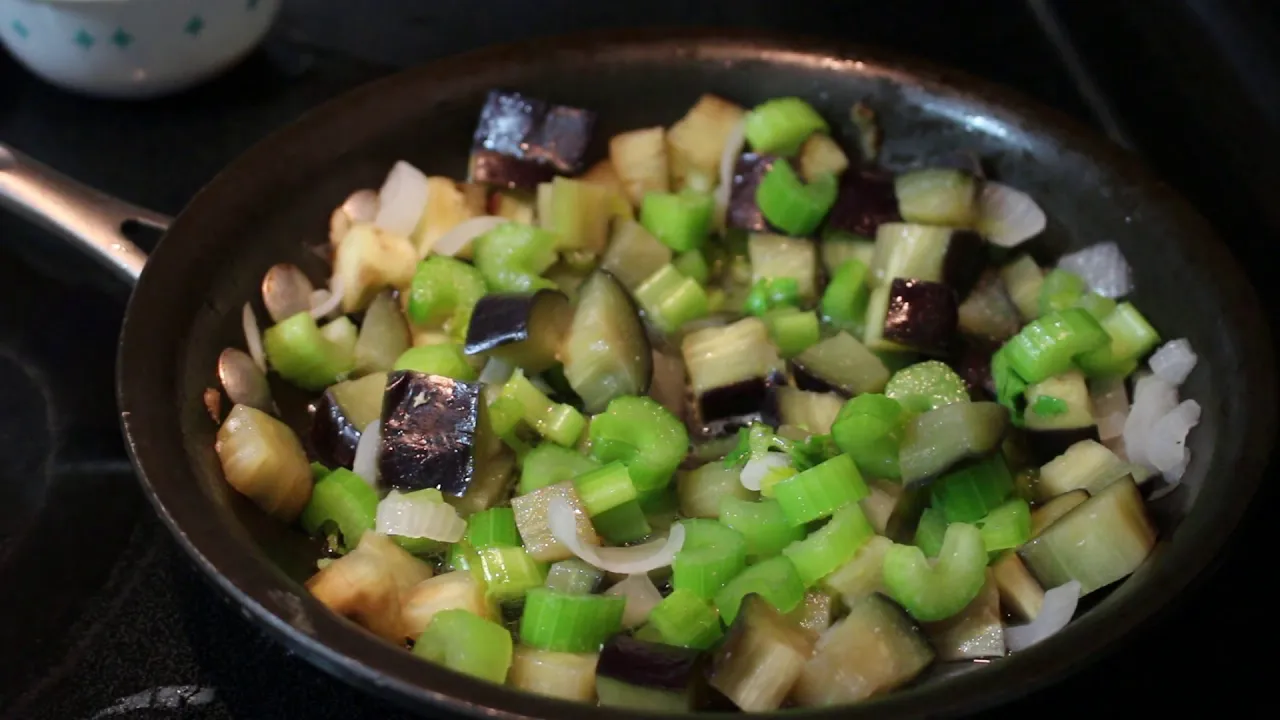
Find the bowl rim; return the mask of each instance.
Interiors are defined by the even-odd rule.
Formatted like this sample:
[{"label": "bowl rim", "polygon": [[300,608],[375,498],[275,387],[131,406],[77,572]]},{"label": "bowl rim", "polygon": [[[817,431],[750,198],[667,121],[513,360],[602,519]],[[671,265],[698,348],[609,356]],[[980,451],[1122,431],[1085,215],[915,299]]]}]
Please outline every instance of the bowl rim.
[{"label": "bowl rim", "polygon": [[[953,99],[1052,136],[1137,186],[1186,230],[1186,252],[1222,280],[1212,284],[1240,313],[1223,321],[1264,341],[1240,369],[1261,397],[1275,397],[1275,374],[1268,326],[1244,272],[1203,217],[1134,158],[1059,111],[1039,105],[1016,92],[961,72],[884,50],[844,42],[769,31],[714,28],[649,28],[584,32],[484,48],[414,67],[356,88],[329,101],[253,146],[202,190],[175,223],[167,237],[178,236],[261,165],[273,163],[281,149],[300,143],[312,130],[342,121],[353,107],[408,87],[447,86],[461,76],[498,72],[511,63],[548,57],[581,60],[595,54],[647,58],[673,52],[701,59],[754,60],[820,66],[837,63],[849,72],[880,76]],[[150,501],[189,556],[241,611],[310,662],[360,688],[423,713],[429,707],[477,717],[502,718],[655,718],[667,715],[608,709],[536,696],[492,685],[421,661],[328,612],[241,537],[210,541],[216,531],[227,532],[191,489],[192,472],[172,472],[173,449],[157,447],[158,429],[145,421],[156,392],[174,392],[142,378],[132,364],[143,361],[147,339],[144,305],[162,299],[168,285],[153,268],[180,262],[176,244],[162,240],[129,303],[117,363],[117,391],[128,449]],[[1037,689],[1110,652],[1145,626],[1213,566],[1244,513],[1263,476],[1275,427],[1275,407],[1251,402],[1243,445],[1231,461],[1242,477],[1226,507],[1175,570],[1164,566],[1126,600],[1124,614],[1087,614],[1066,631],[1008,662],[859,704],[828,709],[766,713],[764,717],[850,718],[875,716],[934,717],[984,709]]]}]

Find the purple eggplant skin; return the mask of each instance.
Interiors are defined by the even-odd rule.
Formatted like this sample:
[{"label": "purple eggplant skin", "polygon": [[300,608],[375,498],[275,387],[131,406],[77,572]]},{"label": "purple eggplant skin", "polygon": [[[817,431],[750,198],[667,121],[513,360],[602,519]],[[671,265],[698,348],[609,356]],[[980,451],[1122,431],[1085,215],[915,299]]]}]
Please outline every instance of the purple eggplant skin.
[{"label": "purple eggplant skin", "polygon": [[389,374],[382,409],[379,467],[382,486],[403,491],[437,488],[444,494],[460,497],[465,494],[474,475],[473,449],[481,400],[481,385],[413,371],[400,371]]},{"label": "purple eggplant skin", "polygon": [[777,399],[777,387],[786,384],[786,377],[779,372],[766,377],[752,378],[731,385],[708,390],[699,397],[690,429],[696,437],[703,440],[727,436],[736,432],[740,428],[759,422],[775,427],[780,423]]},{"label": "purple eggplant skin", "polygon": [[845,391],[808,372],[801,366],[790,360],[788,366],[792,376],[794,386],[798,389],[810,392],[829,393],[834,393],[844,397],[850,397]]},{"label": "purple eggplant skin", "polygon": [[512,158],[529,161],[550,167],[563,174],[576,174],[583,169],[583,162],[596,122],[596,113],[585,109],[551,104],[546,101],[514,92],[493,90],[487,95],[473,139],[473,150],[487,150]]},{"label": "purple eggplant skin", "polygon": [[745,153],[737,161],[734,171],[726,217],[726,227],[755,232],[780,232],[766,221],[756,201],[756,191],[761,181],[778,158],[772,155],[752,153]]},{"label": "purple eggplant skin", "polygon": [[889,304],[884,326],[883,337],[888,340],[929,355],[946,356],[951,348],[958,327],[958,307],[955,290],[945,284],[911,279],[895,278],[891,284]]},{"label": "purple eggplant skin", "polygon": [[966,298],[977,283],[988,263],[986,248],[987,244],[980,234],[971,230],[956,230],[951,235],[944,258],[942,272],[943,282],[951,287],[959,298]]},{"label": "purple eggplant skin", "polygon": [[327,467],[334,468],[339,467],[352,468],[356,449],[361,435],[361,430],[354,425],[346,415],[332,392],[327,390],[316,401],[308,405],[307,409],[311,419],[309,437],[311,448],[317,459]]},{"label": "purple eggplant skin", "polygon": [[481,149],[472,152],[470,161],[469,180],[473,182],[499,188],[535,191],[539,184],[551,181],[556,175],[554,168],[531,161],[506,156],[493,151]]},{"label": "purple eggplant skin", "polygon": [[607,641],[600,652],[596,673],[600,676],[611,678],[631,685],[682,693],[698,682],[702,675],[705,655],[697,650],[640,640],[625,634],[618,634]]},{"label": "purple eggplant skin", "polygon": [[874,239],[878,227],[885,222],[901,222],[893,176],[879,170],[861,170],[854,172],[845,172],[841,179],[837,199],[828,216],[824,232],[843,232]]},{"label": "purple eggplant skin", "polygon": [[536,293],[496,293],[485,295],[475,306],[468,329],[464,350],[468,355],[483,353],[505,345],[529,340],[533,310],[541,292],[555,291],[540,291]]},{"label": "purple eggplant skin", "polygon": [[1068,448],[1081,441],[1086,440],[1101,441],[1095,424],[1086,427],[1040,431],[1027,431],[1023,433],[1027,449],[1031,457],[1037,465],[1042,465],[1065,453]]},{"label": "purple eggplant skin", "polygon": [[991,358],[1002,344],[986,338],[962,335],[956,343],[956,349],[948,363],[965,382],[973,401],[985,401],[995,399],[996,392],[990,369]]}]

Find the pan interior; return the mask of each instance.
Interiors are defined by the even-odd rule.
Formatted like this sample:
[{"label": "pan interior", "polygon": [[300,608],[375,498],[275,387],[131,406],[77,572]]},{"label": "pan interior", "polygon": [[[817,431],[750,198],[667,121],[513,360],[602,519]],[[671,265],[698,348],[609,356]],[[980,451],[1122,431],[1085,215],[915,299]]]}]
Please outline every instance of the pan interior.
[{"label": "pan interior", "polygon": [[[319,548],[296,531],[267,519],[224,484],[212,446],[215,428],[201,402],[201,392],[214,383],[214,359],[226,345],[243,346],[239,312],[248,299],[266,320],[256,288],[269,265],[290,260],[321,281],[327,267],[309,248],[327,242],[329,213],[354,189],[378,186],[392,162],[403,158],[428,173],[463,178],[473,125],[484,96],[491,87],[511,89],[600,112],[594,153],[617,131],[674,122],[706,91],[749,105],[773,97],[799,94],[815,104],[847,141],[854,137],[848,109],[859,100],[878,110],[885,137],[883,162],[898,170],[968,149],[981,156],[991,176],[1031,193],[1049,214],[1049,229],[1029,247],[1040,260],[1103,240],[1118,241],[1134,268],[1137,304],[1166,338],[1187,337],[1204,363],[1181,392],[1203,406],[1202,422],[1188,440],[1194,458],[1181,489],[1153,506],[1166,542],[1150,563],[1044,649],[1070,656],[1073,636],[1115,634],[1134,622],[1128,599],[1145,591],[1151,609],[1157,589],[1179,585],[1181,568],[1201,560],[1196,537],[1240,509],[1238,494],[1251,487],[1249,437],[1270,425],[1269,411],[1256,410],[1259,399],[1271,397],[1266,331],[1257,332],[1251,294],[1199,219],[1163,189],[1070,132],[1057,132],[1031,111],[991,100],[990,92],[951,90],[931,71],[915,72],[891,62],[793,50],[789,44],[741,40],[673,41],[586,43],[466,57],[394,77],[334,102],[249,152],[194,200],[157,251],[129,306],[121,355],[121,398],[131,445],[156,504],[206,569],[222,575],[223,587],[272,613],[276,629],[315,654],[316,663],[411,700],[441,700],[434,687],[471,704],[567,717],[568,707],[469,682],[442,671],[424,669],[317,607],[297,585],[312,573]],[[1035,652],[996,666],[1040,663],[1021,678],[1034,681],[1056,661]],[[896,704],[944,698],[924,687],[888,701]],[[936,681],[952,694],[962,690],[954,678]],[[949,697],[984,703],[970,692]],[[366,667],[390,674],[376,682]],[[272,604],[269,593],[294,599]]]}]

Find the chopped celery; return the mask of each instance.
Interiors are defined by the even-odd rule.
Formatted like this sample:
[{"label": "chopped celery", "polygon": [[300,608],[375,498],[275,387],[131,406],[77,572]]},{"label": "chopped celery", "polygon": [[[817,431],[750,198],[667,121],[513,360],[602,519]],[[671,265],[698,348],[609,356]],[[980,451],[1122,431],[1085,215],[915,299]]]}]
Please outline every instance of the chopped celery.
[{"label": "chopped celery", "polygon": [[677,479],[677,489],[681,514],[688,518],[719,518],[721,497],[732,496],[748,501],[758,499],[758,493],[745,488],[740,482],[740,470],[736,468],[726,468],[722,462],[714,461],[692,470],[680,473]]},{"label": "chopped celery", "polygon": [[475,265],[491,291],[506,292],[527,292],[543,288],[554,289],[555,283],[539,276],[555,263],[557,237],[542,229],[516,223],[506,223],[476,238],[473,244]]},{"label": "chopped celery", "polygon": [[474,382],[478,376],[476,370],[471,366],[462,350],[462,346],[452,343],[411,347],[398,357],[392,367],[392,371],[407,370],[428,374],[448,377],[466,382]]},{"label": "chopped celery", "polygon": [[560,445],[567,447],[576,445],[586,426],[586,421],[581,413],[570,405],[563,403],[554,403],[526,378],[522,370],[517,370],[504,385],[500,397],[505,400],[517,402],[522,410],[522,418],[542,436]]},{"label": "chopped celery", "polygon": [[1039,300],[1039,313],[1041,316],[1076,306],[1087,290],[1084,280],[1079,276],[1066,270],[1054,269],[1045,275],[1040,291]]},{"label": "chopped celery", "polygon": [[841,454],[803,472],[778,482],[773,489],[774,495],[789,523],[795,527],[831,515],[843,506],[857,501],[868,495],[869,491],[851,456]]},{"label": "chopped celery", "polygon": [[945,619],[963,610],[980,592],[986,580],[986,568],[988,559],[981,532],[975,525],[954,523],[947,527],[936,565],[930,566],[920,548],[906,545],[895,545],[888,550],[884,559],[884,582],[891,596],[919,621],[929,622]]},{"label": "chopped celery", "polygon": [[991,402],[963,402],[944,406],[917,416],[907,423],[899,453],[899,465],[904,483],[913,483],[940,475],[958,463],[968,459],[984,457],[999,447],[1008,425],[1008,414],[1004,407]]},{"label": "chopped celery", "polygon": [[965,381],[950,367],[941,361],[931,360],[909,366],[895,373],[884,387],[884,394],[896,400],[907,410],[914,413],[926,412],[952,403],[969,401],[969,394]]},{"label": "chopped celery", "polygon": [[931,488],[933,507],[942,513],[948,522],[976,522],[1003,503],[1013,491],[1013,479],[1003,455],[997,452],[990,457],[950,472],[939,479]]},{"label": "chopped celery", "polygon": [[592,522],[599,534],[611,543],[622,544],[640,540],[651,534],[653,530],[645,513],[638,501],[633,500],[623,503],[592,518]]},{"label": "chopped celery", "polygon": [[291,383],[307,390],[320,390],[341,380],[355,368],[354,342],[350,346],[332,341],[322,332],[309,312],[302,311],[268,328],[263,334],[263,346],[270,366]]},{"label": "chopped celery", "polygon": [[778,158],[766,172],[756,189],[755,200],[766,220],[772,225],[794,236],[805,236],[815,231],[835,202],[837,194],[837,183],[834,175],[824,173],[807,184],[802,180],[786,159]]},{"label": "chopped celery", "polygon": [[859,395],[848,401],[841,410],[832,426],[831,434],[837,446],[854,460],[860,471],[872,476],[891,479],[900,477],[898,452],[905,427],[906,416],[900,402],[881,394],[870,393]]},{"label": "chopped celery", "polygon": [[550,184],[549,194],[546,204],[547,215],[538,218],[540,225],[555,235],[558,250],[585,250],[593,253],[603,249],[606,242],[612,211],[610,204],[611,192],[608,187],[578,179],[556,176]]},{"label": "chopped celery", "polygon": [[493,547],[515,547],[520,545],[519,533],[515,522],[513,510],[509,507],[495,507],[472,514],[467,520],[468,525],[465,537],[472,546],[478,549]]},{"label": "chopped celery", "polygon": [[763,316],[773,309],[794,308],[798,305],[800,296],[799,284],[797,280],[788,277],[774,278],[762,278],[756,279],[744,301],[743,312],[750,315]]},{"label": "chopped celery", "polygon": [[804,600],[805,586],[791,560],[782,555],[758,563],[749,567],[733,579],[715,594],[715,604],[725,622],[731,624],[736,616],[744,598],[751,594],[757,594],[770,603],[774,608],[783,613],[791,612]]},{"label": "chopped celery", "polygon": [[837,511],[828,523],[802,540],[793,543],[783,550],[783,555],[789,558],[795,566],[802,581],[806,587],[812,587],[827,575],[851,559],[862,545],[875,533],[858,504],[849,504]]},{"label": "chopped celery", "polygon": [[420,263],[411,282],[408,295],[407,313],[411,321],[418,326],[432,326],[443,324],[445,331],[456,341],[464,341],[474,306],[486,292],[485,279],[478,270],[469,264],[450,257],[433,255]]},{"label": "chopped celery", "polygon": [[680,253],[673,262],[674,267],[688,278],[692,279],[701,285],[706,285],[710,276],[710,271],[705,257],[702,251],[696,249]]},{"label": "chopped celery", "polygon": [[748,557],[754,560],[775,556],[788,545],[804,536],[803,527],[790,525],[777,501],[768,499],[757,502],[746,501],[734,496],[724,496],[720,503],[720,522],[741,533],[746,540]]},{"label": "chopped celery", "polygon": [[618,460],[575,477],[573,481],[578,494],[588,514],[594,518],[625,503],[635,500],[639,496],[624,464]]},{"label": "chopped celery", "polygon": [[820,338],[820,329],[817,314],[813,311],[800,311],[789,307],[768,312],[763,319],[769,330],[771,338],[777,347],[782,357],[792,357],[817,344]]},{"label": "chopped celery", "polygon": [[551,564],[545,582],[545,586],[558,592],[569,594],[590,594],[594,592],[605,575],[602,571],[577,558],[573,558]]},{"label": "chopped celery", "polygon": [[720,639],[722,633],[719,615],[709,602],[689,590],[677,588],[654,607],[649,616],[648,622],[664,644],[700,649],[707,649]]},{"label": "chopped celery", "polygon": [[1035,383],[1064,372],[1071,367],[1073,358],[1105,346],[1109,334],[1090,314],[1078,308],[1070,308],[1043,316],[1027,325],[1002,348],[1010,368],[1028,383]]},{"label": "chopped celery", "polygon": [[917,525],[913,540],[913,544],[921,549],[925,556],[932,559],[937,557],[941,551],[948,522],[944,514],[937,509],[931,507],[924,510]]},{"label": "chopped celery", "polygon": [[1117,306],[1116,301],[1101,295],[1095,292],[1087,292],[1076,302],[1075,307],[1081,308],[1100,321],[1105,318],[1113,312]]},{"label": "chopped celery", "polygon": [[672,586],[677,589],[685,589],[704,599],[710,599],[722,587],[745,567],[747,554],[747,541],[743,534],[717,521],[705,519],[688,519],[680,521],[686,532],[684,544],[672,562]]},{"label": "chopped celery", "polygon": [[869,297],[867,265],[860,260],[851,258],[843,262],[834,272],[822,296],[821,307],[824,318],[833,326],[857,336],[862,336]]},{"label": "chopped celery", "polygon": [[362,478],[346,468],[335,468],[317,480],[312,490],[311,496],[299,519],[301,525],[308,534],[316,536],[330,524],[341,534],[344,547],[349,550],[355,548],[364,532],[374,528],[378,499],[376,491]]},{"label": "chopped celery", "polygon": [[683,423],[655,401],[647,397],[624,396],[612,400],[605,412],[594,417],[590,425],[591,452],[594,458],[603,463],[621,460],[626,466],[637,491],[644,493],[665,487],[687,452],[688,435]]},{"label": "chopped celery", "polygon": [[504,602],[518,600],[530,589],[540,587],[545,583],[547,570],[546,565],[535,560],[524,548],[516,546],[492,546],[475,551],[479,562],[480,572],[488,587],[488,595],[497,601]]},{"label": "chopped celery", "polygon": [[546,588],[533,588],[527,593],[519,627],[521,643],[532,647],[551,651],[576,653],[597,652],[606,640],[622,629],[622,616],[626,602],[625,597],[605,595],[581,595],[562,593]]},{"label": "chopped celery", "polygon": [[523,461],[518,489],[518,494],[526,494],[547,486],[568,480],[601,467],[599,462],[572,449],[549,442],[545,442],[531,449]]},{"label": "chopped celery", "polygon": [[710,233],[714,214],[714,201],[710,195],[686,190],[679,193],[650,192],[645,195],[641,205],[639,218],[642,225],[659,240],[676,252],[687,252],[701,247]]},{"label": "chopped celery", "polygon": [[1031,538],[1031,516],[1029,506],[1025,500],[1014,498],[994,509],[978,523],[980,527],[983,540],[988,553],[1019,547]]},{"label": "chopped celery", "polygon": [[1099,322],[1108,340],[1076,358],[1077,364],[1089,377],[1110,376],[1125,376],[1135,369],[1139,360],[1158,345],[1160,339],[1158,334],[1141,313],[1130,302],[1122,302]]},{"label": "chopped celery", "polygon": [[512,662],[513,644],[511,634],[502,626],[461,609],[451,609],[438,612],[414,644],[413,653],[422,658],[439,663],[453,670],[496,683],[503,683]]},{"label": "chopped celery", "polygon": [[636,287],[633,294],[648,320],[656,327],[664,332],[673,333],[686,323],[706,316],[710,310],[706,290],[694,280],[685,276],[671,264],[666,264]]},{"label": "chopped celery", "polygon": [[828,124],[809,103],[797,97],[783,97],[769,100],[755,107],[747,113],[744,123],[744,134],[752,149],[759,153],[794,155],[811,134],[828,131]]}]

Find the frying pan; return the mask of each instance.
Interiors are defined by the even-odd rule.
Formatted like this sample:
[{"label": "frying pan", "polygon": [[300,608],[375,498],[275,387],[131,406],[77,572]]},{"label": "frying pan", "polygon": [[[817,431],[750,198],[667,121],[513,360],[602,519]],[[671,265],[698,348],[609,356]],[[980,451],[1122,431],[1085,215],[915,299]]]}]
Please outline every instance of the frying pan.
[{"label": "frying pan", "polygon": [[[822,41],[750,32],[649,30],[588,34],[483,50],[410,70],[345,94],[261,142],[219,174],[174,221],[101,195],[0,145],[0,198],[87,249],[123,278],[137,282],[125,317],[118,355],[118,400],[127,444],[147,496],[181,545],[241,612],[311,662],[354,685],[422,712],[445,709],[479,717],[600,718],[605,711],[499,688],[418,660],[328,611],[305,592],[300,583],[313,571],[316,549],[299,532],[268,519],[224,483],[213,448],[214,427],[201,401],[221,348],[241,345],[240,308],[257,295],[261,276],[274,262],[293,262],[320,280],[327,270],[307,246],[325,242],[330,211],[357,187],[377,187],[393,161],[404,158],[430,174],[462,176],[477,112],[489,88],[508,88],[599,111],[596,144],[620,130],[673,122],[705,91],[749,105],[777,95],[804,95],[830,118],[844,118],[853,102],[866,99],[879,111],[885,134],[884,163],[898,169],[963,148],[979,152],[997,178],[1029,192],[1044,206],[1051,224],[1033,248],[1041,258],[1103,240],[1118,241],[1135,270],[1135,303],[1170,337],[1187,336],[1202,359],[1182,393],[1203,405],[1202,421],[1188,442],[1194,458],[1182,488],[1152,505],[1163,539],[1145,566],[1061,633],[1023,653],[974,672],[947,673],[858,707],[785,714],[807,718],[936,717],[971,712],[1023,694],[1099,657],[1203,574],[1239,522],[1262,476],[1274,432],[1276,391],[1268,330],[1249,282],[1206,222],[1181,199],[1127,155],[1054,112],[971,77],[883,53]],[[168,229],[147,261],[120,231],[127,221]],[[610,718],[646,718],[651,714],[608,710]]]}]

